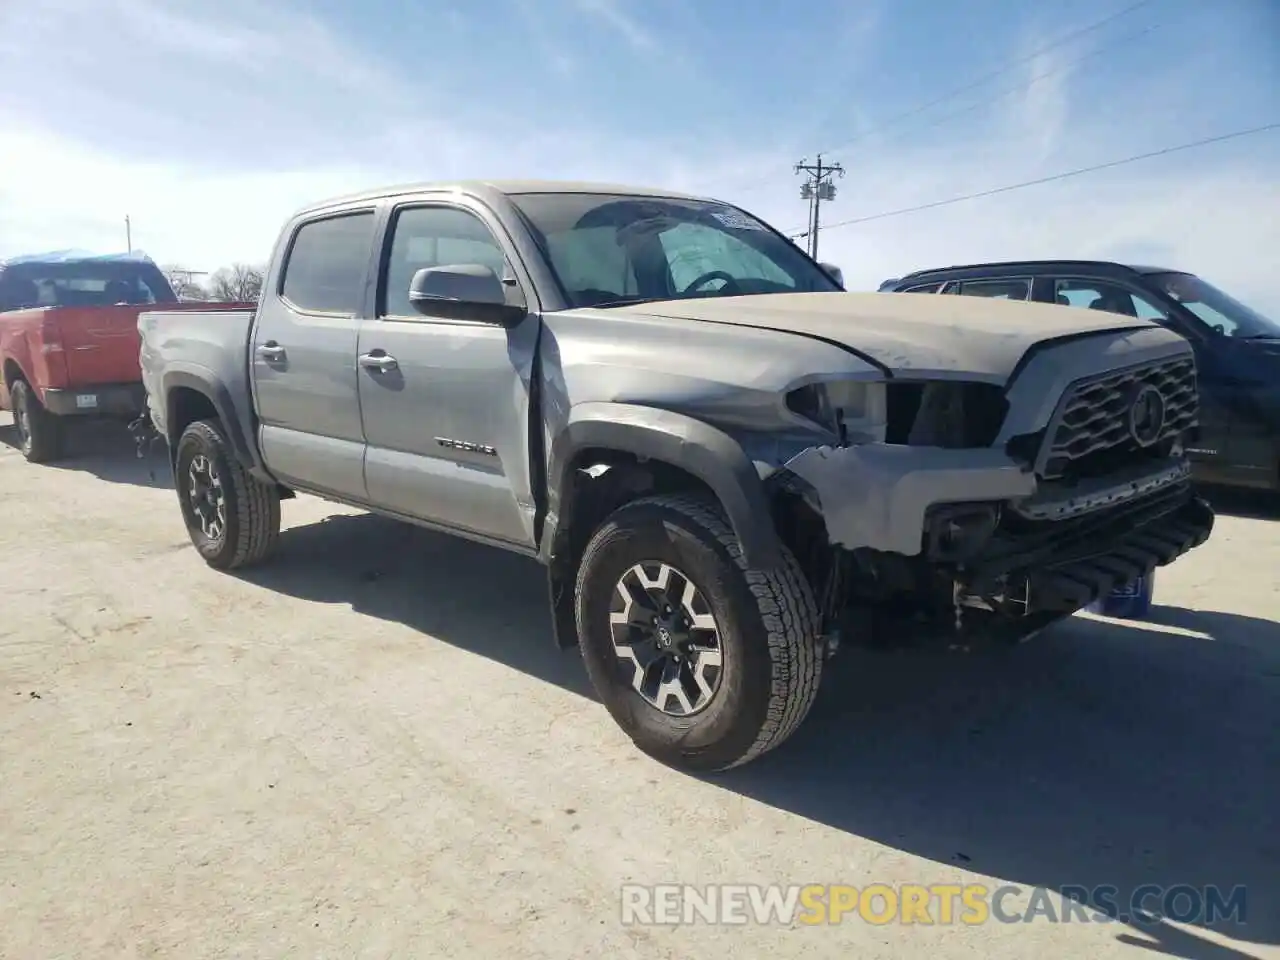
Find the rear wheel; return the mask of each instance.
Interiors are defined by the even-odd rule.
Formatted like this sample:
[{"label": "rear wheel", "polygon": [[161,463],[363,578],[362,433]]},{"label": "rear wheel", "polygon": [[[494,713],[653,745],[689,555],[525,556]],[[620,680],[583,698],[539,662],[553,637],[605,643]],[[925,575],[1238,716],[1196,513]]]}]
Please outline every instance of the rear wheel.
[{"label": "rear wheel", "polygon": [[252,565],[267,558],[277,543],[280,526],[280,497],[278,487],[261,481],[249,473],[231,451],[220,424],[214,420],[195,421],[185,429],[178,442],[175,460],[175,484],[184,520],[192,543],[210,566],[226,570]]},{"label": "rear wheel", "polygon": [[611,715],[641,750],[669,765],[702,772],[743,765],[782,743],[799,727],[815,700],[823,665],[818,642],[820,620],[813,596],[793,556],[783,547],[783,567],[770,573],[749,568],[731,528],[715,502],[696,496],[655,496],[624,505],[605,521],[585,549],[576,584],[578,639],[590,678]]},{"label": "rear wheel", "polygon": [[28,461],[35,463],[49,462],[57,459],[62,455],[64,447],[64,426],[61,420],[45,408],[36,393],[24,379],[15,381],[11,389],[11,402],[13,417],[19,439],[21,452]]}]

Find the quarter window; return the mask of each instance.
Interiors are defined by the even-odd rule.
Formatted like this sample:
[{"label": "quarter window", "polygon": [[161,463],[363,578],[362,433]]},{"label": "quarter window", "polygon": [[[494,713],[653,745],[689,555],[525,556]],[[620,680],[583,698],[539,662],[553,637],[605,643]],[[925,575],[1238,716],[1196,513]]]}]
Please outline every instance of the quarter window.
[{"label": "quarter window", "polygon": [[363,294],[363,286],[372,246],[374,219],[372,211],[358,212],[305,223],[295,235],[284,273],[281,296],[300,311],[353,316],[358,312]]},{"label": "quarter window", "polygon": [[502,249],[486,225],[475,214],[453,207],[407,207],[396,214],[383,294],[384,309],[380,313],[385,316],[410,317],[420,316],[410,304],[408,295],[413,276],[419,269],[446,265],[479,264],[490,267],[500,278],[506,274],[506,261]]},{"label": "quarter window", "polygon": [[1025,279],[1013,280],[984,280],[964,281],[960,283],[958,291],[960,295],[1024,301],[1029,298],[1030,290],[1030,281]]}]

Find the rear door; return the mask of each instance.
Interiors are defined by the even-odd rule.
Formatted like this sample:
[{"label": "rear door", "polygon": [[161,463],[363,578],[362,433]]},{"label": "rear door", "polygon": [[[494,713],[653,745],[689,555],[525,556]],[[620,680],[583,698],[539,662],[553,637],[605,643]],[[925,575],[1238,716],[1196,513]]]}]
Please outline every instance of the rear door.
[{"label": "rear door", "polygon": [[250,360],[261,447],[266,464],[281,479],[298,487],[347,499],[363,500],[366,494],[363,475],[364,441],[359,402],[356,360],[359,325],[369,277],[375,231],[375,208],[371,205],[317,215],[298,223],[272,274],[276,278],[271,289],[264,289],[251,339]]},{"label": "rear door", "polygon": [[515,272],[516,259],[500,224],[483,206],[466,200],[405,203],[392,211],[385,242],[385,265],[373,317],[361,323],[359,342],[359,393],[366,443],[365,476],[370,503],[481,539],[531,551],[534,545],[530,439],[530,382],[540,318],[533,312],[513,330],[479,322],[423,315],[408,304],[409,283],[418,268],[450,264],[486,264],[506,278],[510,302],[532,303],[527,279]]}]

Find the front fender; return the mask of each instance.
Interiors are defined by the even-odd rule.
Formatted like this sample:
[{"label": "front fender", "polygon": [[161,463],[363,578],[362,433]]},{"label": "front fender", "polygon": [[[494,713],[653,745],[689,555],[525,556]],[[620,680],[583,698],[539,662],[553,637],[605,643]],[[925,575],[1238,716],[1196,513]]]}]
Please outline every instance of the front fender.
[{"label": "front fender", "polygon": [[549,556],[563,507],[561,498],[571,479],[570,474],[576,455],[584,449],[600,448],[663,461],[681,469],[703,481],[718,498],[737,537],[748,564],[757,569],[775,569],[780,561],[779,541],[759,474],[740,446],[729,434],[692,417],[658,408],[611,402],[586,402],[571,408],[565,427],[552,439],[548,460],[548,512],[543,534],[543,556]]}]

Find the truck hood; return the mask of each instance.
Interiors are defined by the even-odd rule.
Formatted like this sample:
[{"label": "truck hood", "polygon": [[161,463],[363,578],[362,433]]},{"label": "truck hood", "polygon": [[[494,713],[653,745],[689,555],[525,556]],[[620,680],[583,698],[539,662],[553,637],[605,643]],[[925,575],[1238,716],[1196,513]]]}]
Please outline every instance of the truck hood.
[{"label": "truck hood", "polygon": [[1115,314],[1054,305],[963,296],[892,293],[854,293],[832,292],[713,297],[652,302],[611,308],[612,312],[752,327],[796,334],[836,344],[895,375],[914,378],[964,378],[1006,384],[1022,359],[1033,346],[1048,341],[1096,333],[1154,328],[1156,323]]}]

